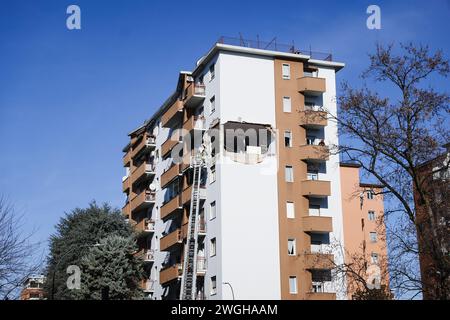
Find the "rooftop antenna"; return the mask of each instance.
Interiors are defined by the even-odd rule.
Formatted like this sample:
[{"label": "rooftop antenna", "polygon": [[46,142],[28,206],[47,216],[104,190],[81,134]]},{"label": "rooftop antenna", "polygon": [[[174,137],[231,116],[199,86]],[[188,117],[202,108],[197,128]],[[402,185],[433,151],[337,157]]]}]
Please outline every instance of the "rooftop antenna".
[{"label": "rooftop antenna", "polygon": [[256,35],[257,39],[257,48],[259,49],[260,48],[260,44],[259,35],[258,34]]},{"label": "rooftop antenna", "polygon": [[240,40],[240,44],[241,46],[245,46],[245,42],[243,37],[241,33],[242,32],[239,32]]},{"label": "rooftop antenna", "polygon": [[276,37],[274,37],[265,47],[264,49],[267,49],[272,43],[273,41],[275,45],[275,51],[276,49]]}]

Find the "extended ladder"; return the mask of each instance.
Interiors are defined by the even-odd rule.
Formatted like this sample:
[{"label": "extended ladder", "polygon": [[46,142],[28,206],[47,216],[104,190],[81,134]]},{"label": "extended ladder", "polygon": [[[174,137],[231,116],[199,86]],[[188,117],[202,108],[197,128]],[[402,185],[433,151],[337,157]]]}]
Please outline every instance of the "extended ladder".
[{"label": "extended ladder", "polygon": [[202,156],[199,154],[193,158],[193,178],[191,198],[190,212],[188,224],[187,237],[184,253],[184,260],[181,283],[180,298],[182,300],[195,300],[196,293],[197,261],[198,239],[198,217],[200,202],[200,188],[202,168],[204,167]]}]

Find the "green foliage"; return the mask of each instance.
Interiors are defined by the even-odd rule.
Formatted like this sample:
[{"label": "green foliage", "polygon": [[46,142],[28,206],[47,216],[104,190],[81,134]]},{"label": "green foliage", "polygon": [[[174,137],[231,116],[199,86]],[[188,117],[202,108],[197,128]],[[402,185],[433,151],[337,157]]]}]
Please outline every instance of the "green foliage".
[{"label": "green foliage", "polygon": [[126,238],[116,235],[112,235],[100,241],[100,245],[90,249],[87,255],[82,258],[81,263],[82,276],[81,279],[81,290],[75,290],[75,298],[84,299],[109,299],[113,300],[126,299],[135,299],[144,298],[138,282],[142,279],[142,261],[132,254],[135,249],[135,241],[131,238]]},{"label": "green foliage", "polygon": [[87,208],[77,208],[66,214],[56,226],[56,232],[50,238],[49,252],[47,266],[47,280],[45,288],[49,298],[51,298],[53,273],[55,276],[55,282],[54,299],[74,299],[73,290],[68,290],[66,284],[67,277],[66,270],[69,265],[76,265],[81,266],[81,258],[88,253],[91,247],[110,235],[115,235],[127,238],[131,237],[133,234],[132,228],[126,222],[118,209],[112,209],[107,203],[99,207],[95,202],[91,202]]}]

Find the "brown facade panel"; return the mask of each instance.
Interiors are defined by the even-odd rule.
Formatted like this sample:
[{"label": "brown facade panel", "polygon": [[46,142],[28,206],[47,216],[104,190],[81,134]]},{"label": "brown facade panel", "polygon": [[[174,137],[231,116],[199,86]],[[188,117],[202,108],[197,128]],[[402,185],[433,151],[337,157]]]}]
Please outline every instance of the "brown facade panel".
[{"label": "brown facade panel", "polygon": [[180,211],[181,211],[180,196],[175,196],[174,198],[167,202],[161,207],[160,212],[160,216],[162,220],[169,218],[169,216],[173,213]]},{"label": "brown facade panel", "polygon": [[161,149],[161,156],[163,157],[167,155],[177,144],[181,143],[178,138],[178,136],[176,137],[171,137],[166,141],[162,144]]},{"label": "brown facade panel", "polygon": [[181,244],[182,242],[183,237],[182,236],[182,231],[180,227],[172,232],[166,235],[160,239],[160,250],[162,251],[166,251],[173,247],[173,246]]},{"label": "brown facade panel", "polygon": [[134,169],[131,175],[131,184],[133,184],[149,175],[154,175],[155,173],[155,168],[153,164],[149,164],[144,162]]},{"label": "brown facade panel", "polygon": [[129,151],[124,155],[123,160],[123,165],[125,166],[129,166],[131,161],[131,152]]},{"label": "brown facade panel", "polygon": [[302,182],[302,195],[305,196],[314,196],[321,197],[330,196],[331,194],[331,185],[330,181],[312,180],[305,180],[303,181]]},{"label": "brown facade panel", "polygon": [[130,188],[130,184],[131,186],[130,180],[131,180],[129,176],[124,179],[126,180],[123,180],[122,185],[122,192],[127,192]]},{"label": "brown facade panel", "polygon": [[325,79],[316,77],[303,76],[303,77],[298,78],[297,81],[298,91],[302,93],[318,95],[317,94],[325,93],[326,89]]},{"label": "brown facade panel", "polygon": [[170,182],[177,177],[180,173],[180,165],[178,164],[173,164],[169,170],[168,170],[161,175],[161,187],[163,188]]},{"label": "brown facade panel", "polygon": [[177,99],[173,104],[161,117],[161,125],[164,127],[170,126],[171,122],[178,117],[181,117],[183,109],[183,105],[181,101]]},{"label": "brown facade panel", "polygon": [[307,216],[302,218],[303,222],[303,228],[304,232],[321,232],[328,233],[333,231],[332,224],[332,218],[330,217],[311,216]]},{"label": "brown facade panel", "polygon": [[155,137],[150,135],[147,133],[145,133],[139,141],[139,138],[136,142],[137,144],[133,146],[132,152],[131,153],[131,157],[133,158],[147,147],[155,147]]},{"label": "brown facade panel", "polygon": [[175,264],[175,265],[165,268],[160,271],[160,282],[162,285],[174,280],[177,280],[182,274],[182,265],[180,264]]}]

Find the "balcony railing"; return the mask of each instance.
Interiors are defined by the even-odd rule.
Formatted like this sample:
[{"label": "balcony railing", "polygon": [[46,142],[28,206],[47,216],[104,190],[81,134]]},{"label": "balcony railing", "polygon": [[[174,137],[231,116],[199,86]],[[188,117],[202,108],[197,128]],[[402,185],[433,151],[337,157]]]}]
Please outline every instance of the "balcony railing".
[{"label": "balcony railing", "polygon": [[180,175],[180,164],[173,164],[170,168],[161,175],[161,187],[163,188],[169,183],[173,180]]},{"label": "balcony railing", "polygon": [[300,125],[306,128],[311,128],[315,129],[315,128],[327,126],[328,122],[327,121],[327,112],[323,111],[303,110],[305,111],[300,111]]},{"label": "balcony railing", "polygon": [[155,290],[156,282],[155,280],[147,279],[148,280],[144,280],[143,285],[143,291],[147,293],[154,292]]},{"label": "balcony railing", "polygon": [[334,255],[332,254],[316,253],[306,253],[305,256],[305,268],[310,270],[314,270],[319,269],[321,270],[328,269],[326,270],[333,269],[334,265]]},{"label": "balcony railing", "polygon": [[300,146],[300,148],[301,160],[308,161],[327,161],[329,158],[330,153],[328,147],[324,145],[314,145],[308,144],[306,145]]},{"label": "balcony railing", "polygon": [[314,180],[304,180],[301,185],[302,191],[302,195],[304,196],[323,197],[330,196],[331,194],[331,185],[330,181]]},{"label": "balcony railing", "polygon": [[162,115],[161,120],[161,125],[164,127],[169,127],[174,123],[176,119],[182,115],[183,105],[182,103],[178,98],[168,110]]},{"label": "balcony railing", "polygon": [[303,222],[303,228],[304,232],[314,232],[327,233],[332,232],[332,218],[330,217],[310,216],[307,216],[302,218]]},{"label": "balcony railing", "polygon": [[132,182],[131,182],[133,185],[138,182],[140,182],[151,176],[155,175],[155,165],[152,163],[148,163],[144,162],[134,169],[131,175]]},{"label": "balcony railing", "polygon": [[200,103],[205,99],[205,85],[201,84],[198,84],[191,82],[187,87],[185,90],[185,101],[184,103],[185,107],[191,108],[196,106]]},{"label": "balcony railing", "polygon": [[198,116],[192,116],[194,117],[190,117],[187,121],[185,121],[182,128],[189,132],[193,130],[205,130],[206,128],[206,120],[204,117]]},{"label": "balcony railing", "polygon": [[206,258],[204,257],[197,257],[197,273],[198,275],[202,275],[206,273],[207,267]]},{"label": "balcony railing", "polygon": [[176,135],[170,137],[162,144],[161,149],[161,156],[163,157],[167,155],[173,148],[181,142],[179,138],[178,134],[174,134]]},{"label": "balcony railing", "polygon": [[177,195],[175,197],[163,204],[163,205],[160,210],[160,213],[161,219],[165,220],[166,219],[170,217],[170,215],[176,212],[181,212],[181,206],[180,197],[181,196]]},{"label": "balcony railing", "polygon": [[155,221],[150,219],[146,219],[144,227],[144,231],[146,232],[150,232],[150,233],[155,231]]}]

